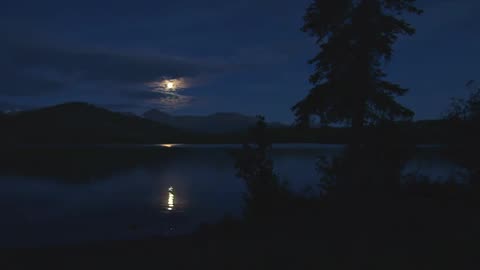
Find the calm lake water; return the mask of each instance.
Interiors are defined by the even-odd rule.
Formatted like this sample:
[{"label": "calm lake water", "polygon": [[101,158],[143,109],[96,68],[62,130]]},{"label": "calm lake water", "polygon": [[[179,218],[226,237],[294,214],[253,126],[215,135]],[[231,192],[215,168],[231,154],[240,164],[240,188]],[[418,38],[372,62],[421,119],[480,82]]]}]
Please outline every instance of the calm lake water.
[{"label": "calm lake water", "polygon": [[[64,244],[73,244],[112,240],[130,239],[188,233],[203,223],[214,223],[226,215],[241,216],[245,188],[241,179],[236,178],[232,153],[239,145],[158,145],[154,146],[110,147],[88,147],[27,148],[6,151],[0,166],[0,247],[33,247]],[[273,153],[276,172],[283,179],[288,181],[293,189],[300,191],[309,186],[316,187],[320,177],[314,164],[319,156],[334,156],[342,154],[343,146],[305,145],[275,145]],[[414,159],[408,163],[404,173],[420,173],[441,181],[456,172],[457,168],[439,155],[437,147],[420,147]]]}]

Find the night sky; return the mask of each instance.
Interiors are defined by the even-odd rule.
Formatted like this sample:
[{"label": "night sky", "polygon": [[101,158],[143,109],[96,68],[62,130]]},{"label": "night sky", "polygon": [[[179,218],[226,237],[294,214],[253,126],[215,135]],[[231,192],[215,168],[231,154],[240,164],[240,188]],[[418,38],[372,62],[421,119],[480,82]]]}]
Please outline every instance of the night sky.
[{"label": "night sky", "polygon": [[[86,101],[118,111],[142,112],[154,107],[176,114],[207,114],[217,112],[238,112],[251,115],[263,114],[271,121],[291,122],[293,118],[290,107],[307,94],[309,88],[308,79],[312,69],[306,62],[316,53],[313,39],[299,30],[302,25],[302,16],[310,0],[252,0],[234,1],[194,0],[156,1],[140,0],[131,1],[113,0],[2,0],[0,8],[0,109],[25,109],[71,101]],[[394,57],[386,69],[391,80],[409,88],[410,92],[399,101],[416,111],[416,119],[438,118],[444,113],[452,96],[462,97],[468,93],[464,83],[471,79],[480,79],[480,0],[421,0],[418,5],[426,11],[423,15],[409,18],[418,31],[415,36],[401,39],[397,45]],[[163,88],[166,79],[175,80],[175,91]]]}]

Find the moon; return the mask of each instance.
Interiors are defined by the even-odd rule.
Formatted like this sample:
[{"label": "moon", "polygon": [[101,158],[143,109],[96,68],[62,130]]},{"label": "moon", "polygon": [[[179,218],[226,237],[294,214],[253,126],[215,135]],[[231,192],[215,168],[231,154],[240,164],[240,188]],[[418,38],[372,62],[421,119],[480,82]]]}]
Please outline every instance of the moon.
[{"label": "moon", "polygon": [[166,88],[169,90],[174,90],[175,86],[176,85],[172,82],[167,82],[166,84]]}]

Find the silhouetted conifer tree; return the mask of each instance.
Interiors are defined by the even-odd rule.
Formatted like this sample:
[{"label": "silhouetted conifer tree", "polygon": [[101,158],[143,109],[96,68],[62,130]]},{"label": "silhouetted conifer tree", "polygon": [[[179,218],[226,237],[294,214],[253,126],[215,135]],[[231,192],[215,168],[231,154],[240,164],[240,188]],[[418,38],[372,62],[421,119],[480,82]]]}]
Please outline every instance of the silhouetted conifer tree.
[{"label": "silhouetted conifer tree", "polygon": [[412,35],[415,31],[413,27],[402,18],[402,14],[409,13],[422,14],[421,10],[415,7],[415,0],[315,0],[307,9],[302,30],[315,37],[321,51],[309,62],[315,65],[316,71],[310,76],[310,81],[314,86],[306,97],[292,108],[296,116],[297,123],[307,125],[310,116],[318,115],[323,123],[349,123],[355,128],[362,128],[365,124],[382,119],[409,119],[413,117],[414,113],[395,101],[394,97],[404,95],[408,90],[386,80],[386,75],[382,68],[385,62],[391,59],[393,51],[392,47],[400,35]]}]

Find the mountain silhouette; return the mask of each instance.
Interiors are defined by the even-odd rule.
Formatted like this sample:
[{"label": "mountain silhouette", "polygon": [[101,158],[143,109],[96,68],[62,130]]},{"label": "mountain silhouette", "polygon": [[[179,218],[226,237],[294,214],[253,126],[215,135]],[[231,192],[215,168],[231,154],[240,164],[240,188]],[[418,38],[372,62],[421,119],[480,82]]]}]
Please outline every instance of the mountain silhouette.
[{"label": "mountain silhouette", "polygon": [[[144,112],[143,117],[150,120],[177,128],[189,131],[207,133],[227,133],[244,131],[255,125],[257,119],[256,117],[248,116],[237,113],[217,113],[206,116],[176,116],[154,109]],[[269,123],[268,127],[285,127],[285,125],[278,123]]]},{"label": "mountain silhouette", "polygon": [[147,142],[160,143],[179,135],[181,132],[169,126],[158,123],[136,116],[112,112],[106,109],[100,108],[90,104],[78,102],[72,102],[35,110],[25,111],[4,115],[0,117],[0,124],[2,127],[2,139],[7,141],[33,143],[111,143],[134,142]]},{"label": "mountain silhouette", "polygon": [[[143,117],[128,113],[113,112],[90,104],[78,102],[72,102],[34,110],[6,113],[0,113],[0,141],[3,146],[11,144],[150,144],[183,143],[242,143],[247,139],[245,135],[248,128],[254,126],[256,118],[234,113],[218,113],[207,116],[175,116],[156,110],[151,110],[145,113]],[[271,136],[273,142],[280,143],[304,142],[337,143],[347,143],[352,133],[349,128],[341,127],[333,127],[302,129],[287,127],[277,123],[270,123],[266,132]],[[458,140],[459,132],[450,121],[442,120],[432,120],[434,121],[398,122],[398,135],[405,141],[423,144],[449,142]],[[364,132],[373,138],[378,138],[378,133],[375,128],[366,128]]]}]

